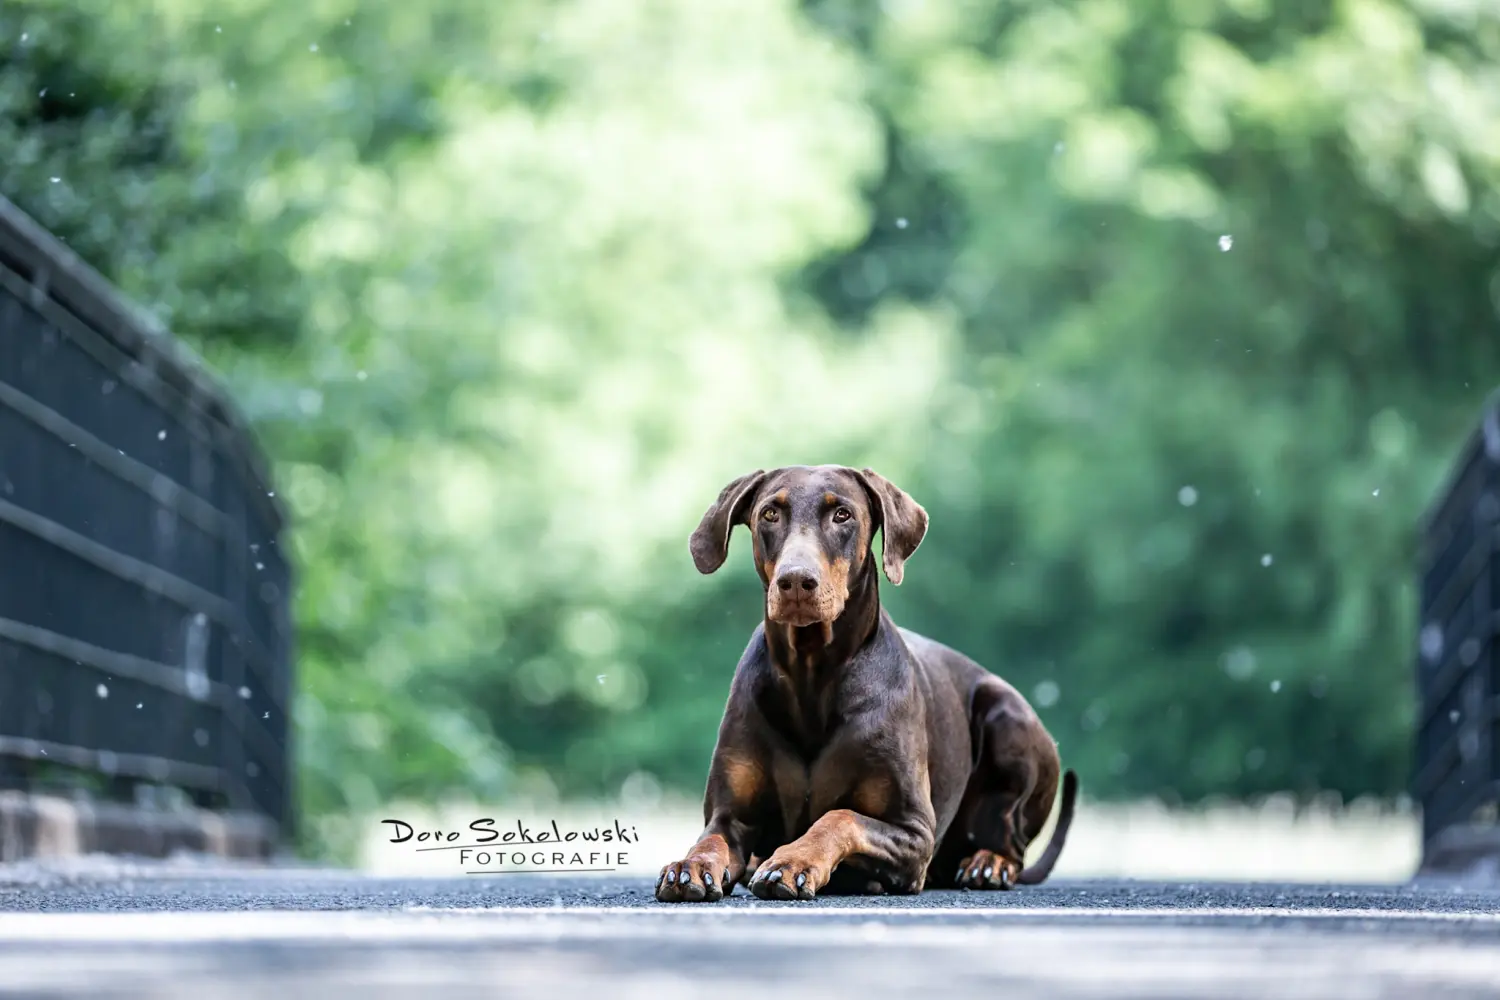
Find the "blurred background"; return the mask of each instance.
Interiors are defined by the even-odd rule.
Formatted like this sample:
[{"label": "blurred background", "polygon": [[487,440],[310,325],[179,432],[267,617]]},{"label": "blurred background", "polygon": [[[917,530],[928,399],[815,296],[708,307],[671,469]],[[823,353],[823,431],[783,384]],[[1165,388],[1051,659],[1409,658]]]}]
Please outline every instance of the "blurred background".
[{"label": "blurred background", "polygon": [[185,0],[0,0],[0,189],[198,350],[226,383],[264,441],[293,521],[299,694],[295,730],[301,848],[309,857],[396,865],[372,819],[393,813],[594,809],[666,825],[639,861],[653,872],[698,831],[698,802],[730,675],[762,608],[743,533],[720,574],[701,578],[687,556],[687,534],[726,481],[753,468],[825,462],[875,467],[929,509],[931,533],[885,601],[899,622],[966,650],[1028,695],[1082,779],[1087,808],[1059,872],[1405,876],[1419,842],[1410,804],[1416,526],[1500,372],[1500,8],[1478,0],[780,0],[727,7],[695,1],[238,0],[206,9]]}]

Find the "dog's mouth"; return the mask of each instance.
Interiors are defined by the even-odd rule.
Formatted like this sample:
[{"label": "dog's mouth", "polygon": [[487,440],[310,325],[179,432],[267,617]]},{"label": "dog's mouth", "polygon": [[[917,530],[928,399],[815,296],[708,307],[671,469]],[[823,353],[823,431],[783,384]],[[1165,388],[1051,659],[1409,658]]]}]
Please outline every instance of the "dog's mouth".
[{"label": "dog's mouth", "polygon": [[837,619],[842,612],[841,603],[831,600],[814,598],[798,600],[772,598],[769,604],[767,617],[773,622],[799,628],[831,622]]}]

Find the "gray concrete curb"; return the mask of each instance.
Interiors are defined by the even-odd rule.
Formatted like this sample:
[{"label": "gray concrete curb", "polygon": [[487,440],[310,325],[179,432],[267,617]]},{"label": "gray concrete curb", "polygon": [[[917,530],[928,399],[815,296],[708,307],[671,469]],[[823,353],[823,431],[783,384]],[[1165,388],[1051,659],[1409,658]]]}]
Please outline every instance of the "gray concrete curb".
[{"label": "gray concrete curb", "polygon": [[1466,826],[1452,827],[1439,835],[1428,848],[1416,877],[1416,881],[1433,880],[1440,881],[1449,880],[1468,884],[1492,886],[1500,885],[1500,829],[1492,826]]},{"label": "gray concrete curb", "polygon": [[70,858],[94,853],[159,858],[182,852],[246,860],[270,860],[276,846],[277,832],[273,823],[259,815],[195,810],[168,811],[110,803],[92,803],[12,791],[0,791],[0,863],[35,858]]}]

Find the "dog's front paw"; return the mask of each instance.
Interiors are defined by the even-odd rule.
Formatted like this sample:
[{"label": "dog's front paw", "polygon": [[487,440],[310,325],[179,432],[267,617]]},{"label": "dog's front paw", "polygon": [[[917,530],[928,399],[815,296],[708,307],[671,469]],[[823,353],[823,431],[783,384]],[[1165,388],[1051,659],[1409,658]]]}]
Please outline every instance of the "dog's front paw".
[{"label": "dog's front paw", "polygon": [[666,865],[659,875],[655,890],[656,900],[664,902],[714,902],[722,899],[725,894],[734,892],[729,870],[720,859],[709,857],[691,857],[682,861]]},{"label": "dog's front paw", "polygon": [[980,890],[1007,890],[1014,887],[1021,870],[1020,864],[987,850],[979,850],[962,862],[955,877],[956,888]]},{"label": "dog's front paw", "polygon": [[748,885],[752,893],[760,899],[773,900],[813,900],[818,890],[827,884],[829,873],[810,860],[798,858],[795,853],[778,851],[760,865]]}]

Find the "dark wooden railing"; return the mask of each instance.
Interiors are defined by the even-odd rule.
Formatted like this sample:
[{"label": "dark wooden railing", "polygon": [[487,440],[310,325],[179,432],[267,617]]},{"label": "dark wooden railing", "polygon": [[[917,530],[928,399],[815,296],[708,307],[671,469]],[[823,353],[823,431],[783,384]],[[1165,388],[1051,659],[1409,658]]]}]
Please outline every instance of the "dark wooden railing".
[{"label": "dark wooden railing", "polygon": [[1492,396],[1422,526],[1420,613],[1416,672],[1420,710],[1416,738],[1414,796],[1422,806],[1424,854],[1430,855],[1443,832],[1466,827],[1500,803],[1500,741],[1495,740],[1500,711],[1500,658],[1497,610],[1500,597],[1500,468],[1500,396]]},{"label": "dark wooden railing", "polygon": [[259,812],[290,831],[289,720],[291,689],[290,567],[282,549],[283,515],[254,440],[221,390],[178,342],[134,310],[105,280],[9,202],[0,198],[0,784],[27,787],[59,769],[84,775],[114,793],[167,786],[181,789],[202,806]]}]

